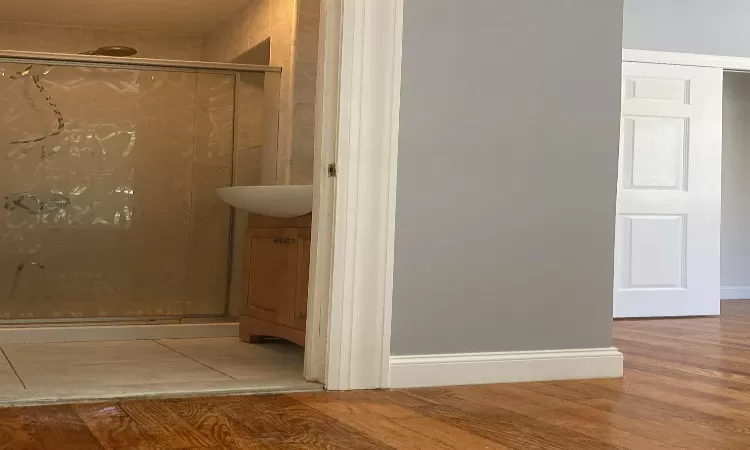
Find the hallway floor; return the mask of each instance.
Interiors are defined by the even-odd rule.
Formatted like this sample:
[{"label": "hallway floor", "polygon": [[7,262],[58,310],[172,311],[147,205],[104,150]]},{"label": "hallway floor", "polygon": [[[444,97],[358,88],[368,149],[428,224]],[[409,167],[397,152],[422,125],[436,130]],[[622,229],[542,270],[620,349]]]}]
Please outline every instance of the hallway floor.
[{"label": "hallway floor", "polygon": [[169,400],[136,400],[77,405],[0,409],[0,448],[65,450],[72,449],[338,449],[596,449],[750,449],[750,301],[724,302],[721,318],[621,321],[615,322],[615,344],[625,353],[626,371],[624,380],[594,380],[384,391],[305,393],[269,396],[222,397]]},{"label": "hallway floor", "polygon": [[279,341],[272,341],[261,344],[248,344],[233,338],[202,338],[198,339],[181,339],[23,344],[0,344],[0,404],[36,402],[82,398],[93,395],[99,398],[202,392],[207,394],[234,391],[277,391],[281,389],[319,389],[318,385],[306,382],[303,378],[303,349],[295,345]]}]

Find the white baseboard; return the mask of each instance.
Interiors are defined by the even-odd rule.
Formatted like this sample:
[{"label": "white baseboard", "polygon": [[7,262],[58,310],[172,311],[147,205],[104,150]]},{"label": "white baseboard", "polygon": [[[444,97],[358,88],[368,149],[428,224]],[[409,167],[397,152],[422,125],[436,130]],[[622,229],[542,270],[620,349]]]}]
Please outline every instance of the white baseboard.
[{"label": "white baseboard", "polygon": [[750,299],[750,286],[722,286],[720,294],[722,300],[727,300]]},{"label": "white baseboard", "polygon": [[390,388],[401,388],[458,385],[561,380],[570,379],[614,378],[623,377],[623,355],[615,348],[594,348],[590,349],[560,350],[432,355],[393,356],[390,359]]},{"label": "white baseboard", "polygon": [[237,337],[239,333],[239,323],[212,323],[210,324],[178,324],[158,325],[76,326],[54,327],[40,327],[8,328],[0,329],[0,344],[25,343],[43,343],[68,342],[130,340],[184,338],[200,338]]}]

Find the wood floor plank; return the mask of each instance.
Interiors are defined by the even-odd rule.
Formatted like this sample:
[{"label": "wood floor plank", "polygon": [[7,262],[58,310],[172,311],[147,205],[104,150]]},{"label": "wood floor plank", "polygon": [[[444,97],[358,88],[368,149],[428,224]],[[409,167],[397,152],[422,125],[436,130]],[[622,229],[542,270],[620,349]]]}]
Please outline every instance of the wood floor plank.
[{"label": "wood floor plank", "polygon": [[492,411],[467,411],[463,409],[445,405],[419,407],[419,411],[426,416],[443,421],[476,435],[502,444],[510,448],[519,450],[532,449],[548,450],[583,449],[612,449],[616,447],[601,443],[574,432],[555,427],[547,427],[541,422],[522,415]]},{"label": "wood floor plank", "polygon": [[[411,429],[400,426],[397,421],[391,421],[385,416],[399,416],[403,419],[404,414],[397,409],[393,414],[387,409],[379,408],[377,413],[367,408],[367,404],[362,402],[330,399],[321,400],[321,396],[313,394],[300,394],[292,396],[294,399],[367,435],[378,436],[379,440],[395,448],[448,450],[452,448]],[[410,410],[407,417],[421,417],[418,413]]]},{"label": "wood floor plank", "polygon": [[252,434],[254,442],[259,442],[275,448],[334,449],[393,449],[378,437],[371,437],[348,425],[342,423],[311,408],[288,396],[256,396],[252,397],[233,398],[228,401],[216,400],[217,410],[242,423]]},{"label": "wood floor plank", "polygon": [[200,432],[181,419],[169,408],[164,400],[137,400],[121,402],[121,407],[133,420],[144,433],[160,445],[172,449],[179,449],[197,447],[214,447],[220,444]]},{"label": "wood floor plank", "polygon": [[9,408],[5,409],[0,409],[0,449],[13,449],[44,450],[45,448],[42,442],[36,439],[36,428],[34,418],[38,414],[36,410],[29,411],[19,408]]},{"label": "wood floor plank", "polygon": [[[736,448],[737,440],[727,439],[711,427],[699,426],[689,421],[676,420],[671,416],[664,414],[663,410],[652,404],[640,403],[630,398],[637,406],[635,410],[643,412],[643,415],[629,414],[628,400],[621,400],[612,404],[623,405],[623,409],[605,407],[607,400],[596,395],[573,402],[575,406],[569,401],[547,393],[540,393],[538,387],[520,385],[515,387],[497,386],[498,391],[503,394],[504,403],[511,394],[509,390],[515,388],[518,399],[541,404],[547,406],[547,411],[552,411],[551,420],[562,426],[578,426],[575,422],[569,422],[569,416],[578,416],[591,423],[605,426],[619,431],[608,436],[618,441],[612,443],[619,447],[632,448],[648,448],[660,445],[669,448],[690,448],[696,442],[710,442],[712,448]],[[658,443],[647,445],[647,441],[642,441],[630,435],[636,435]],[[586,429],[590,426],[584,424],[582,430]],[[724,446],[726,440],[732,445]]]},{"label": "wood floor plank", "polygon": [[321,393],[307,393],[289,394],[288,396],[312,407],[320,403],[352,404],[361,409],[372,413],[383,418],[394,419],[422,417],[411,408],[415,406],[424,406],[426,402],[399,391],[391,391],[379,390],[374,391],[333,392]]},{"label": "wood floor plank", "polygon": [[709,365],[704,365],[700,366],[692,364],[678,363],[671,362],[666,359],[661,359],[657,357],[645,357],[638,355],[632,355],[628,358],[634,364],[638,364],[642,367],[659,368],[669,369],[675,375],[675,379],[698,377],[703,379],[714,380],[718,382],[725,381],[741,386],[747,386],[750,390],[750,374],[740,373],[735,371],[725,370],[720,367]]},{"label": "wood floor plank", "polygon": [[718,395],[700,393],[686,389],[676,384],[666,384],[644,383],[635,381],[623,380],[622,386],[615,386],[604,383],[599,380],[591,380],[587,382],[614,389],[619,393],[621,389],[630,394],[642,398],[646,398],[663,404],[665,408],[686,411],[690,410],[708,417],[715,417],[707,422],[720,422],[724,419],[750,421],[750,409],[741,407],[735,407],[731,400]]},{"label": "wood floor plank", "polygon": [[74,409],[104,449],[111,450],[128,448],[142,450],[165,450],[171,447],[159,445],[156,439],[145,433],[138,427],[130,416],[116,403],[75,404]]},{"label": "wood floor plank", "polygon": [[[167,402],[167,406],[176,413],[179,417],[212,440],[220,443],[222,447],[231,449],[236,448],[259,450],[275,448],[270,443],[264,442],[255,432],[233,417],[223,413],[222,408],[226,403],[218,399],[179,399]],[[232,401],[240,400],[236,398]]]},{"label": "wood floor plank", "polygon": [[[716,397],[720,403],[733,405],[750,403],[750,389],[734,388],[725,386],[721,383],[699,381],[688,378],[682,378],[678,387],[688,392],[688,395],[704,394]],[[628,376],[628,380],[641,384],[647,384],[670,389],[675,387],[674,379],[670,377],[649,372],[634,369],[629,371]]]},{"label": "wood floor plank", "polygon": [[456,427],[515,449],[537,448],[544,449],[566,449],[570,448],[589,449],[613,449],[617,447],[572,430],[556,426],[538,419],[534,413],[543,409],[529,403],[523,413],[506,409],[503,402],[496,403],[488,400],[489,396],[476,390],[471,385],[449,388],[416,390],[413,395],[435,401],[434,405],[414,408],[425,416],[445,421]]},{"label": "wood floor plank", "polygon": [[483,438],[465,430],[455,427],[443,421],[427,417],[421,416],[393,420],[401,426],[430,437],[435,440],[454,449],[481,449],[504,450],[512,449],[509,446]]},{"label": "wood floor plank", "polygon": [[689,331],[682,327],[672,327],[665,325],[657,328],[640,328],[636,330],[641,334],[649,336],[658,342],[659,339],[670,339],[684,342],[685,344],[694,343],[710,345],[711,344],[744,349],[750,348],[750,342],[746,341],[746,336],[742,335],[733,336],[723,333],[719,330],[711,332],[707,332]]},{"label": "wood floor plank", "polygon": [[[49,450],[79,449],[84,450],[102,450],[101,445],[72,407],[68,405],[55,405],[46,407],[41,410],[37,408],[21,408],[15,411],[19,414],[15,419],[21,419],[26,423],[22,430],[22,439],[28,443],[21,447],[15,443],[6,446],[6,448],[43,448]],[[2,413],[8,413],[13,414],[12,410],[2,410]],[[5,422],[4,414],[0,414],[0,421]],[[15,422],[12,417],[10,423]]]},{"label": "wood floor plank", "polygon": [[637,351],[639,338],[641,342],[641,349],[645,345],[652,351],[659,352],[666,356],[672,353],[684,355],[700,355],[697,350],[689,349],[689,347],[695,346],[706,350],[705,355],[710,358],[713,354],[720,361],[734,361],[745,364],[750,350],[750,346],[739,345],[726,341],[723,342],[719,341],[710,342],[705,340],[690,340],[678,338],[671,338],[670,335],[656,335],[644,336],[641,332],[637,335],[619,335],[613,339],[616,345],[628,348],[631,341],[636,341],[633,347],[633,352]]},{"label": "wood floor plank", "polygon": [[641,338],[630,336],[626,338],[617,338],[618,346],[628,348],[628,355],[656,356],[661,360],[682,360],[686,357],[700,356],[702,360],[701,364],[723,365],[727,363],[736,363],[738,367],[746,370],[750,364],[750,353],[744,349],[733,349],[712,344],[704,345],[694,343],[688,347],[683,343],[674,343],[668,342],[664,339],[660,339],[658,345],[648,341],[652,338]]},{"label": "wood floor plank", "polygon": [[664,430],[673,429],[698,441],[711,442],[714,448],[747,448],[750,444],[750,438],[741,422],[732,421],[720,407],[705,412],[698,397],[691,402],[680,399],[675,400],[677,394],[650,386],[629,383],[625,380],[610,384],[604,383],[600,380],[586,380],[571,388],[580,389],[597,390],[599,399],[583,400],[581,404],[633,418],[643,419],[660,426]]},{"label": "wood floor plank", "polygon": [[[523,414],[527,414],[547,424],[564,428],[587,436],[609,445],[619,448],[637,450],[645,448],[660,449],[667,449],[674,448],[675,440],[665,441],[663,432],[643,435],[632,432],[643,427],[643,422],[628,421],[609,413],[602,414],[602,412],[560,397],[556,395],[540,394],[531,387],[520,385],[509,385],[507,386],[490,386],[482,389],[502,395],[502,407]],[[530,413],[527,413],[530,404],[543,407]]]},{"label": "wood floor plank", "polygon": [[179,400],[173,401],[165,402],[165,406],[171,410],[181,419],[189,425],[212,441],[224,447],[236,447],[242,444],[250,435],[242,424],[234,423],[227,417],[220,413],[212,403],[203,401]]}]

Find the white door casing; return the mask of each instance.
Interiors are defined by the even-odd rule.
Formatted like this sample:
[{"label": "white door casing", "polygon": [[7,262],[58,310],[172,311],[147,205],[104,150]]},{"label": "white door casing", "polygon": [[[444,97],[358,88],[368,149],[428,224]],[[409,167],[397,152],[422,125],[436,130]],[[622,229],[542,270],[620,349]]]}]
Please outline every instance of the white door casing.
[{"label": "white door casing", "polygon": [[615,248],[614,317],[653,317],[717,315],[720,307],[720,243],[722,108],[722,70],[718,68],[623,62],[623,96]]},{"label": "white door casing", "polygon": [[[322,0],[319,57],[319,76],[316,107],[316,168],[314,208],[314,238],[307,329],[305,374],[308,379],[324,382],[328,390],[372,389],[388,387],[390,364],[390,339],[397,158],[403,24],[403,0]],[[334,181],[327,176],[329,163],[335,163],[337,174]]]}]

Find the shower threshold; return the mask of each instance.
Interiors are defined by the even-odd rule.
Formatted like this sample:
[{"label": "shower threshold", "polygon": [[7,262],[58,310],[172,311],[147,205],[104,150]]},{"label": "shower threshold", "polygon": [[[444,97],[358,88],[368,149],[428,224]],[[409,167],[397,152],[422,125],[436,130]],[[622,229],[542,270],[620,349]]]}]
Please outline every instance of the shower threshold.
[{"label": "shower threshold", "polygon": [[196,317],[158,316],[156,317],[139,317],[69,318],[41,319],[8,319],[0,320],[0,344],[31,343],[80,342],[93,341],[122,341],[152,339],[177,339],[202,338],[238,337],[239,333],[238,319],[230,317]]},{"label": "shower threshold", "polygon": [[233,317],[220,316],[214,317],[194,317],[172,316],[144,316],[142,317],[109,317],[87,318],[73,318],[75,317],[61,318],[27,319],[0,319],[0,328],[15,327],[50,327],[72,326],[89,325],[102,326],[125,325],[163,325],[221,323],[237,323],[239,318]]}]

